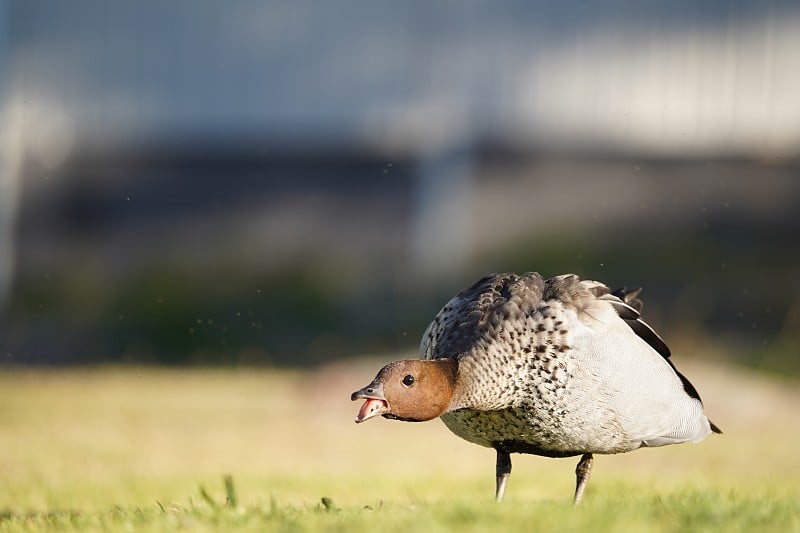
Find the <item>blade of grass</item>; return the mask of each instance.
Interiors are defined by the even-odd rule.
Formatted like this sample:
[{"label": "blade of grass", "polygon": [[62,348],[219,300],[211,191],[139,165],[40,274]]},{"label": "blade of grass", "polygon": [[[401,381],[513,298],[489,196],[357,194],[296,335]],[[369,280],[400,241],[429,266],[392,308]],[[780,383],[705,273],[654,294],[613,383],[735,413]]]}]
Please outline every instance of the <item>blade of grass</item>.
[{"label": "blade of grass", "polygon": [[217,502],[213,499],[202,485],[197,488],[199,493],[199,494],[203,500],[213,508],[217,508],[218,506]]},{"label": "blade of grass", "polygon": [[223,477],[225,487],[226,495],[226,503],[228,507],[234,508],[238,506],[238,502],[236,494],[232,475],[228,474]]}]

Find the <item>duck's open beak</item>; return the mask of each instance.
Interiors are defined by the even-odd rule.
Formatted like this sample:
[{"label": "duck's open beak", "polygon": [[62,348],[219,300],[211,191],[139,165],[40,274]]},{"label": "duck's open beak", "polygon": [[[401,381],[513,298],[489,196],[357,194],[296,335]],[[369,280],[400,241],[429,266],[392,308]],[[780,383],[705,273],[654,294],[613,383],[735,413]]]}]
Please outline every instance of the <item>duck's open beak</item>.
[{"label": "duck's open beak", "polygon": [[355,392],[351,396],[351,401],[362,399],[366,400],[359,411],[355,419],[355,423],[360,423],[379,415],[385,414],[390,412],[390,407],[384,395],[383,384],[379,382],[374,382],[369,385]]}]

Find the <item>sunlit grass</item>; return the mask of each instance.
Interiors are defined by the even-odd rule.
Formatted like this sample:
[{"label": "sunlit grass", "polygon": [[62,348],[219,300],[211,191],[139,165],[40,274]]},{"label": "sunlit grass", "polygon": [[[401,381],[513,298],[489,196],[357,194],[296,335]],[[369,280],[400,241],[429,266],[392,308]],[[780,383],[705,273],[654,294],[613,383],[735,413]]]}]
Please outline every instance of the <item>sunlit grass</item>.
[{"label": "sunlit grass", "polygon": [[352,421],[358,405],[349,402],[349,393],[368,382],[380,364],[372,360],[331,366],[311,372],[267,370],[160,370],[137,368],[53,371],[8,371],[0,373],[0,529],[197,529],[348,530],[484,530],[489,527],[542,530],[602,529],[635,531],[722,530],[800,530],[800,461],[794,447],[800,435],[796,414],[800,393],[795,383],[777,382],[720,366],[681,364],[702,393],[710,416],[726,431],[697,445],[684,445],[597,458],[584,504],[576,510],[570,504],[576,460],[514,456],[514,470],[504,504],[493,503],[494,452],[454,438],[440,422],[413,424],[376,420],[357,426]]}]

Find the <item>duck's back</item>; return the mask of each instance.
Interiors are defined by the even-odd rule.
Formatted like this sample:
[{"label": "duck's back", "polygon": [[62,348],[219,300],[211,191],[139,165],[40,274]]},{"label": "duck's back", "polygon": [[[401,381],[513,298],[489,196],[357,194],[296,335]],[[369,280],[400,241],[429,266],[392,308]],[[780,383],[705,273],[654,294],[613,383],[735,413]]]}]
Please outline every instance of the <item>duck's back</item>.
[{"label": "duck's back", "polygon": [[639,317],[636,303],[625,303],[625,294],[613,295],[605,285],[570,275],[543,280],[537,273],[493,275],[483,279],[448,302],[423,334],[421,358],[453,357],[459,360],[460,404],[441,418],[454,433],[472,442],[506,451],[561,456],[583,453],[614,453],[650,446],[701,440],[712,430],[695,389],[669,364],[667,346]]}]

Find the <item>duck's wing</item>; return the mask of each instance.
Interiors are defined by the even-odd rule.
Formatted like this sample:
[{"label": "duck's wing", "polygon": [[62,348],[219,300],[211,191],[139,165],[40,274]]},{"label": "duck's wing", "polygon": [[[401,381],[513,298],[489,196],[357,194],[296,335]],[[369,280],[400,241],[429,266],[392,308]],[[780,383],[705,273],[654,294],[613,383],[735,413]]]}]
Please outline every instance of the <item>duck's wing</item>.
[{"label": "duck's wing", "polygon": [[[698,391],[684,375],[679,372],[670,358],[671,352],[665,341],[657,334],[653,328],[643,320],[640,314],[643,308],[643,302],[638,297],[643,288],[628,289],[624,287],[599,297],[611,303],[617,313],[636,334],[646,342],[667,361],[680,379],[684,389],[689,396],[702,402]],[[720,432],[718,428],[712,422],[712,427],[716,432]]]},{"label": "duck's wing", "polygon": [[[561,276],[547,281],[544,297],[557,298],[575,308],[578,313],[594,317],[608,311],[608,307],[601,304],[609,304],[618,317],[642,340],[655,352],[661,356],[680,381],[684,392],[691,398],[697,400],[702,407],[702,400],[697,390],[687,378],[678,371],[671,359],[671,351],[662,337],[648,324],[643,320],[641,314],[643,303],[639,296],[641,288],[630,289],[622,288],[612,291],[604,284],[594,281],[581,281],[575,276]],[[718,434],[722,432],[713,422],[709,421],[711,430]],[[641,353],[641,357],[647,357],[646,353]],[[603,320],[610,322],[607,316]]]},{"label": "duck's wing", "polygon": [[[592,428],[618,424],[620,432],[633,448],[702,440],[712,429],[695,388],[676,371],[669,359],[670,352],[665,343],[640,316],[640,301],[634,291],[618,291],[616,295],[602,283],[580,279],[576,276],[559,276],[547,280],[543,296],[544,304],[556,307],[564,318],[571,351],[573,381],[570,386],[573,396],[570,404],[592,421]],[[598,426],[597,409],[602,415]]]}]

